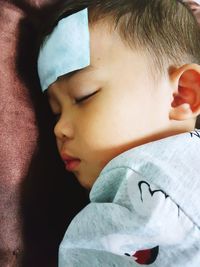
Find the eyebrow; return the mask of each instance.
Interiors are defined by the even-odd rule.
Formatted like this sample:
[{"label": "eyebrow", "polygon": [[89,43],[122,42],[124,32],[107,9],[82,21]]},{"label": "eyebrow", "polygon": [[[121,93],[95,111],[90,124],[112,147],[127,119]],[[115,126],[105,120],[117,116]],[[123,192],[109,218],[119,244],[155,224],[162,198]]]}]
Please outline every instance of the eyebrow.
[{"label": "eyebrow", "polygon": [[86,67],[85,68],[76,70],[69,73],[63,75],[62,77],[70,78],[74,76],[79,73],[84,72],[86,72],[91,70],[95,70],[98,68],[91,65],[90,65]]},{"label": "eyebrow", "polygon": [[[88,71],[93,70],[97,70],[98,68],[99,67],[95,67],[91,65],[90,65],[85,68],[73,71],[69,73],[65,74],[62,76],[58,77],[58,79],[62,77],[66,78],[70,78],[74,76],[79,73]],[[52,95],[55,95],[51,92],[50,94],[50,90],[46,90],[46,94],[49,99]]]},{"label": "eyebrow", "polygon": [[76,74],[82,70],[80,69],[81,70],[76,70],[71,72],[64,75],[63,76],[67,78],[74,76]]}]

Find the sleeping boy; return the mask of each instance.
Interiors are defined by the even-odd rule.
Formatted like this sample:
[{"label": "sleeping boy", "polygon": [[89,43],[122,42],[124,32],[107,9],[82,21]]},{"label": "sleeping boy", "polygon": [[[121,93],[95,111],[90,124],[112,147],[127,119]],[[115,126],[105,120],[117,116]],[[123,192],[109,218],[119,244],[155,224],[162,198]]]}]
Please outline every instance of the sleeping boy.
[{"label": "sleeping boy", "polygon": [[57,142],[58,151],[67,170],[73,173],[83,187],[90,191],[90,203],[74,218],[67,230],[59,249],[59,267],[103,267],[114,266],[119,267],[149,265],[156,267],[200,267],[200,176],[199,172],[200,156],[200,135],[196,126],[196,121],[200,111],[200,30],[197,22],[192,13],[185,4],[177,0],[99,0],[83,1],[64,1],[61,7],[47,23],[43,36],[38,61],[38,71],[43,91],[47,90],[50,105],[57,119],[54,130]]}]

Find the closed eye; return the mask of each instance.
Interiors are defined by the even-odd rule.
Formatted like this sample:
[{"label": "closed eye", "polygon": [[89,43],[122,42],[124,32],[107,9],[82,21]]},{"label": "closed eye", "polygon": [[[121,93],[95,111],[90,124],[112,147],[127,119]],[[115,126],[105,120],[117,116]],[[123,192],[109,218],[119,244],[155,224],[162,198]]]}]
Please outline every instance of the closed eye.
[{"label": "closed eye", "polygon": [[76,98],[75,101],[76,105],[77,104],[81,103],[85,101],[100,91],[98,90],[94,92],[93,93],[80,98]]}]

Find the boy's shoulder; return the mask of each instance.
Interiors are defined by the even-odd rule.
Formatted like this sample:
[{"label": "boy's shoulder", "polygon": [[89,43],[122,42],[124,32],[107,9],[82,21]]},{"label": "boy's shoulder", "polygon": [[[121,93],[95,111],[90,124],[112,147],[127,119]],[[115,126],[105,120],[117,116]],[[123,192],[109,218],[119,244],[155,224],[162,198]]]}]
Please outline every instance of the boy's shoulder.
[{"label": "boy's shoulder", "polygon": [[199,169],[198,167],[200,158],[200,154],[198,148],[200,145],[200,130],[196,129],[196,130],[172,136],[155,141],[151,142],[135,147],[124,152],[113,159],[108,163],[102,171],[101,174],[108,172],[113,169],[125,167],[123,168],[131,169],[135,171],[143,174],[147,174],[146,167],[152,167],[160,169],[162,166],[162,171],[168,172],[172,170],[178,173],[180,170],[188,165],[191,167]]},{"label": "boy's shoulder", "polygon": [[107,192],[112,192],[113,197],[118,192],[122,183],[128,184],[129,178],[133,179],[133,176],[140,180],[157,187],[168,195],[189,215],[200,225],[200,215],[197,211],[199,206],[200,187],[199,170],[200,154],[198,149],[198,145],[200,147],[200,130],[195,130],[195,131],[172,136],[131,149],[121,154],[109,162],[100,175],[93,187],[91,193],[92,197],[98,198]]}]

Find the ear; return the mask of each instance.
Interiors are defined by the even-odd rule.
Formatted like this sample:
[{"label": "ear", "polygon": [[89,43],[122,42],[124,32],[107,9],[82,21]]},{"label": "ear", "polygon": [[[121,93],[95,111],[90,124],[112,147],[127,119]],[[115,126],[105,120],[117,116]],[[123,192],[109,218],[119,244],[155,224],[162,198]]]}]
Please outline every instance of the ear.
[{"label": "ear", "polygon": [[170,71],[170,80],[173,85],[173,99],[171,105],[170,115],[170,119],[175,120],[180,120],[195,119],[200,113],[200,66],[196,64],[187,64],[175,69],[175,68]]}]

